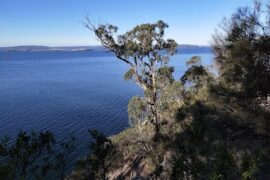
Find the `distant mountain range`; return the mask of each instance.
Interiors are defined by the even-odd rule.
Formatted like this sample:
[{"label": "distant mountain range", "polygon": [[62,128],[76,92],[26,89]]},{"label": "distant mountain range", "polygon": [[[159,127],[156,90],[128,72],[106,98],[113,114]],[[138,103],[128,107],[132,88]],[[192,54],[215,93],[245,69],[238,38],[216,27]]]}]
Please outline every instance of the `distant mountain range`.
[{"label": "distant mountain range", "polygon": [[103,48],[100,46],[75,46],[59,47],[41,46],[15,46],[11,47],[0,47],[0,50],[5,51],[83,51],[96,50],[101,51]]},{"label": "distant mountain range", "polygon": [[[101,46],[76,46],[58,47],[40,46],[14,46],[12,47],[0,47],[0,51],[106,51],[106,49]],[[179,45],[178,49],[177,47],[178,53],[211,53],[211,47],[209,46],[190,45],[189,45]]]},{"label": "distant mountain range", "polygon": [[192,45],[182,44],[184,45],[179,45],[177,49],[177,52],[180,53],[192,53],[190,54],[195,53],[212,53],[212,50],[211,46],[206,46]]}]

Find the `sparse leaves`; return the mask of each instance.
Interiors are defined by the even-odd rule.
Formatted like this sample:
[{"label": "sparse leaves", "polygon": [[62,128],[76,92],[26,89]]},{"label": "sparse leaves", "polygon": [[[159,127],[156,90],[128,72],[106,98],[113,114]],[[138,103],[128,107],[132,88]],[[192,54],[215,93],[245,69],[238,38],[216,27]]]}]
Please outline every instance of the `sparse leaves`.
[{"label": "sparse leaves", "polygon": [[132,78],[135,72],[133,68],[129,69],[126,73],[125,72],[124,79],[127,80],[133,79]]},{"label": "sparse leaves", "polygon": [[193,56],[191,59],[186,62],[187,67],[189,65],[201,65],[201,57],[199,56]]},{"label": "sparse leaves", "polygon": [[[146,116],[140,116],[137,122],[141,122],[150,120],[156,128],[156,133],[158,134],[160,121],[157,106],[159,99],[159,93],[166,83],[173,80],[172,74],[173,68],[165,66],[169,62],[169,57],[176,54],[177,44],[174,40],[170,39],[165,40],[164,37],[165,33],[165,29],[169,27],[166,23],[160,20],[154,24],[148,23],[139,25],[122,35],[116,35],[117,27],[110,25],[100,25],[96,28],[88,19],[87,28],[94,32],[97,37],[103,46],[114,53],[117,58],[130,66],[130,70],[127,71],[124,76],[125,80],[129,80],[133,78],[136,82],[144,91],[145,97],[144,99],[147,103],[146,110],[142,114],[146,113],[147,111],[147,119],[141,119],[146,117]],[[139,116],[129,115],[134,119]],[[134,98],[130,105],[131,106],[135,102]],[[133,113],[130,110],[129,113]]]},{"label": "sparse leaves", "polygon": [[135,96],[129,101],[128,108],[128,112],[130,123],[131,125],[135,125],[139,123],[141,123],[148,120],[148,116],[152,115],[147,113],[150,113],[148,112],[147,111],[147,105],[146,100],[142,97]]}]

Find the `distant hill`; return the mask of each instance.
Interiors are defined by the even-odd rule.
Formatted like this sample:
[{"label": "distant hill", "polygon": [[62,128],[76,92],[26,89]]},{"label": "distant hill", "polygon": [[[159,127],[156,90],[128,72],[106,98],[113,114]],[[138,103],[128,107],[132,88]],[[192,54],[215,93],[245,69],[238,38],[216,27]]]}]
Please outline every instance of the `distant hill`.
[{"label": "distant hill", "polygon": [[[102,52],[107,50],[102,47],[103,46],[74,46],[58,47],[40,46],[15,46],[11,47],[0,47],[0,51],[97,51]],[[209,46],[188,45],[179,45],[179,46],[177,49],[178,53],[211,53],[211,47]]]},{"label": "distant hill", "polygon": [[179,45],[179,47],[177,49],[178,53],[210,53],[212,52],[212,48],[210,46],[206,46],[192,45]]},{"label": "distant hill", "polygon": [[101,51],[103,48],[100,46],[74,46],[58,47],[40,46],[15,46],[11,47],[0,47],[0,50],[3,51],[85,51],[94,50]]}]

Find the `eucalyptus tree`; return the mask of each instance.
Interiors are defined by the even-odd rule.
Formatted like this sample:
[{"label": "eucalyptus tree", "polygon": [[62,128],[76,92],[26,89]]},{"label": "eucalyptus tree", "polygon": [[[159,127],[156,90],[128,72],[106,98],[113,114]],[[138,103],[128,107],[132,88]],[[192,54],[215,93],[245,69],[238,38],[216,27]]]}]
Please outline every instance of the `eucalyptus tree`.
[{"label": "eucalyptus tree", "polygon": [[117,35],[118,27],[108,24],[104,24],[96,26],[92,24],[89,18],[87,18],[86,26],[88,29],[94,32],[97,38],[103,46],[115,55],[119,60],[129,65],[129,69],[124,76],[127,81],[132,79],[144,90],[144,97],[140,97],[134,98],[130,101],[129,112],[136,111],[136,108],[143,108],[139,113],[129,113],[129,117],[135,121],[151,122],[154,126],[156,135],[158,135],[160,130],[160,119],[159,112],[157,105],[161,88],[164,87],[164,79],[171,79],[172,77],[173,68],[168,66],[169,57],[176,53],[177,43],[171,39],[165,39],[165,30],[169,26],[161,20],[152,24],[148,23],[139,25],[127,32],[121,35]]}]

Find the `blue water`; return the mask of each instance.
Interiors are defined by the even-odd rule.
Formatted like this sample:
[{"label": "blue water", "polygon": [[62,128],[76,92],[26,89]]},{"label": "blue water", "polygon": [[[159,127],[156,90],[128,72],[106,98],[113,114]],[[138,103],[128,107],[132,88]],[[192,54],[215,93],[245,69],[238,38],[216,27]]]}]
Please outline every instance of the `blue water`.
[{"label": "blue water", "polygon": [[[127,107],[128,102],[132,96],[142,94],[142,91],[131,81],[124,81],[123,74],[128,70],[128,66],[110,55],[104,53],[86,52],[0,52],[0,136],[7,135],[14,138],[19,129],[27,131],[39,131],[50,130],[54,132],[58,142],[64,141],[72,135],[76,137],[77,141],[77,150],[70,158],[73,160],[84,155],[88,149],[89,138],[87,130],[93,128],[103,131],[107,135],[117,134],[129,126],[128,122]],[[180,54],[175,56],[171,60],[171,65],[175,65],[175,78],[178,79],[186,69],[185,62],[195,54]],[[196,54],[202,56],[203,64],[210,65],[213,55],[211,54]]]}]

